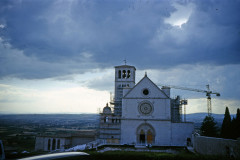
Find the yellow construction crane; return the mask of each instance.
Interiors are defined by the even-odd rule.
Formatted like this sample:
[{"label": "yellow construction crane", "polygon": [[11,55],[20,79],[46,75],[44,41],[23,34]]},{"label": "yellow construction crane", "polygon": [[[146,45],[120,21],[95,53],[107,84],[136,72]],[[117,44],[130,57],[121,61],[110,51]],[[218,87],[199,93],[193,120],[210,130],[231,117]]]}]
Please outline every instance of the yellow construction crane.
[{"label": "yellow construction crane", "polygon": [[183,87],[168,85],[167,86],[165,85],[159,85],[161,86],[165,86],[171,88],[185,90],[199,92],[206,93],[207,99],[207,106],[208,116],[211,116],[212,112],[211,96],[213,94],[217,95],[215,96],[220,96],[220,93],[211,91],[210,88],[210,86],[208,85],[206,85],[207,90],[195,89],[191,88]]}]

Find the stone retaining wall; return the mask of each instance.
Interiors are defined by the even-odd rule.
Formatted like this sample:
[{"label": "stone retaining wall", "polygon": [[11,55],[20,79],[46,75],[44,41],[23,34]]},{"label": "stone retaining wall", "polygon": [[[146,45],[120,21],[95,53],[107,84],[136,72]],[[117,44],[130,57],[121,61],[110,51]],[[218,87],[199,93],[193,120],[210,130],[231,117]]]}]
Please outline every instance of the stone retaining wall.
[{"label": "stone retaining wall", "polygon": [[198,153],[206,155],[223,155],[223,156],[239,158],[240,156],[240,139],[236,140],[229,139],[217,138],[201,136],[193,136],[193,144],[194,150]]}]

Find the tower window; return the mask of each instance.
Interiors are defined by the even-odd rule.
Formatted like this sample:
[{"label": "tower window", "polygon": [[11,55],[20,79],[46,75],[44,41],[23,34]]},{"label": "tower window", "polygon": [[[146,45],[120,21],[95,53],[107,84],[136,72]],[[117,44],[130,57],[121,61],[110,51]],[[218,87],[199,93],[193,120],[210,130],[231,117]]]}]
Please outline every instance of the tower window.
[{"label": "tower window", "polygon": [[108,123],[108,119],[110,118],[106,117],[104,119],[104,123]]},{"label": "tower window", "polygon": [[122,77],[125,78],[126,78],[126,70],[123,70],[123,74]]},{"label": "tower window", "polygon": [[120,80],[121,76],[121,70],[119,70],[118,73],[118,77]]},{"label": "tower window", "polygon": [[131,73],[129,69],[127,72],[127,78],[130,78]]}]

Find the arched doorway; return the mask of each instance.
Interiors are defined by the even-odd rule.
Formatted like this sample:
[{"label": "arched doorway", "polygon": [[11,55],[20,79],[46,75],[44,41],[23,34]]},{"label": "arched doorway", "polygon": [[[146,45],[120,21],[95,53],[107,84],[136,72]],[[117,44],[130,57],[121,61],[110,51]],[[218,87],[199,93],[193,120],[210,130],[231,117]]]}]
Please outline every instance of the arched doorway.
[{"label": "arched doorway", "polygon": [[145,134],[144,130],[141,130],[139,139],[141,144],[145,144]]},{"label": "arched doorway", "polygon": [[155,140],[155,131],[153,127],[149,124],[147,123],[143,123],[145,124],[141,124],[137,129],[136,134],[137,140],[137,144],[139,145],[154,144]]}]

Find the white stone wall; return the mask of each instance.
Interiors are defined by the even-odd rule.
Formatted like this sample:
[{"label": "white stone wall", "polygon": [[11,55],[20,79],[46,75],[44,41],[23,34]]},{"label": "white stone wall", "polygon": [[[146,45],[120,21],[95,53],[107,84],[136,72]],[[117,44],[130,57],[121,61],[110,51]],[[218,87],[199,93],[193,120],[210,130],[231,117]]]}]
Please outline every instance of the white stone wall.
[{"label": "white stone wall", "polygon": [[35,142],[35,151],[45,150],[44,149],[44,137],[36,137]]},{"label": "white stone wall", "polygon": [[[57,148],[58,140],[60,140],[60,148],[58,149],[64,149],[66,145],[70,145],[70,140],[66,138],[60,138],[44,137],[36,137],[35,146],[35,150],[38,151],[52,151],[53,141],[54,138],[55,140],[55,150],[59,148]],[[48,142],[50,139],[50,150],[48,147]]]},{"label": "white stone wall", "polygon": [[194,138],[193,142],[194,150],[198,153],[206,155],[222,155],[228,157],[240,158],[240,139],[236,140],[219,138],[210,137],[198,136],[193,136]]},{"label": "white stone wall", "polygon": [[172,136],[171,140],[172,138],[172,144],[170,145],[175,146],[187,146],[187,138],[192,138],[192,136],[194,129],[194,124],[190,122],[186,123],[172,123],[172,135],[170,136]]},{"label": "white stone wall", "polygon": [[[170,109],[171,111],[170,102],[170,98],[160,89],[147,77],[146,76],[123,98],[122,106],[122,117],[125,118],[130,118],[153,119],[171,120],[171,116]],[[149,101],[153,106],[153,112],[149,115],[145,116],[142,116],[138,109],[139,104],[144,101]],[[148,89],[149,93],[148,95],[144,95],[143,92],[144,89]]]},{"label": "white stone wall", "polygon": [[[121,133],[121,144],[136,144],[140,143],[138,139],[139,139],[137,131],[139,126],[143,124],[147,124],[153,128],[155,133],[155,139],[152,145],[161,146],[187,146],[187,138],[191,138],[192,132],[193,134],[194,127],[193,123],[171,123],[171,115],[170,92],[167,88],[168,93],[167,94],[162,90],[157,87],[146,75],[135,87],[126,94],[122,100],[122,110]],[[145,101],[149,102],[152,105],[153,109],[150,114],[144,114],[140,112],[139,108],[140,104]],[[143,93],[144,88],[149,90],[149,94],[145,95]],[[145,141],[146,143],[146,137]]]},{"label": "white stone wall", "polygon": [[[162,146],[171,146],[171,132],[172,132],[170,104],[170,98],[160,89],[146,76],[131,90],[127,93],[123,99],[122,117],[121,126],[121,144],[135,144],[139,143],[137,135],[137,130],[140,125],[145,124],[149,124],[153,128],[155,132],[155,136],[154,140],[153,145]],[[150,102],[154,110],[149,114],[144,114],[139,111],[139,105],[145,101]],[[148,89],[149,93],[148,95],[144,95],[143,92],[144,89]]]},{"label": "white stone wall", "polygon": [[[165,93],[164,91],[163,91],[154,84],[148,77],[144,77],[137,85],[138,86],[135,86],[133,90],[129,92],[129,94],[125,97],[127,98],[140,97],[151,98],[149,97],[154,98],[169,98]],[[150,92],[149,93],[148,95],[144,95],[142,94],[142,90],[146,88],[148,88]]]},{"label": "white stone wall", "polygon": [[86,144],[90,142],[95,141],[95,137],[72,137],[72,142],[71,146],[81,145],[82,144]]},{"label": "white stone wall", "polygon": [[[125,118],[130,118],[137,119],[135,118],[144,119],[155,119],[168,120],[172,119],[170,117],[170,99],[156,99],[148,98],[150,99],[140,98],[137,98],[133,99],[123,99],[123,104],[122,117]],[[142,115],[139,111],[139,104],[144,101],[148,101],[152,104],[153,108],[153,112],[149,115]]]},{"label": "white stone wall", "polygon": [[122,119],[121,132],[121,144],[137,144],[137,128],[141,125],[145,123],[149,124],[154,128],[155,132],[155,143],[152,145],[165,146],[170,146],[171,138],[171,122],[169,121],[164,121],[146,120],[147,121],[141,120],[137,120]]}]

